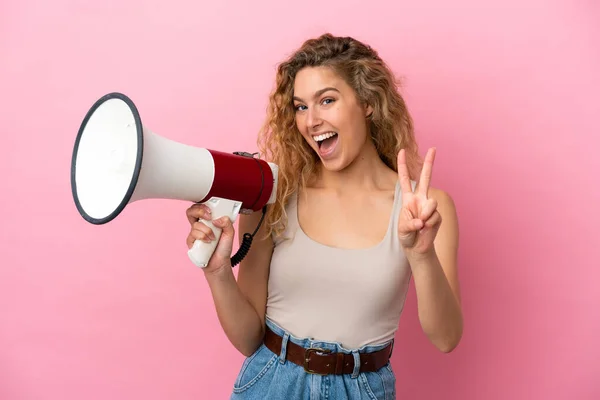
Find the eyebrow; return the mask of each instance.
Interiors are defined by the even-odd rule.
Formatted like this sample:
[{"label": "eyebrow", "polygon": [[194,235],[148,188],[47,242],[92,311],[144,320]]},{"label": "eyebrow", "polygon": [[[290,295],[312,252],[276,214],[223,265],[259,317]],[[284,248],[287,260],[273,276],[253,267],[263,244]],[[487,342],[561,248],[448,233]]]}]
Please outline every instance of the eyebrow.
[{"label": "eyebrow", "polygon": [[[339,90],[333,87],[326,87],[324,88],[319,90],[314,94],[313,98],[319,97],[320,96],[324,93],[328,91],[334,91],[339,93]],[[302,101],[304,101],[302,99],[296,96],[293,96],[293,100]]]}]

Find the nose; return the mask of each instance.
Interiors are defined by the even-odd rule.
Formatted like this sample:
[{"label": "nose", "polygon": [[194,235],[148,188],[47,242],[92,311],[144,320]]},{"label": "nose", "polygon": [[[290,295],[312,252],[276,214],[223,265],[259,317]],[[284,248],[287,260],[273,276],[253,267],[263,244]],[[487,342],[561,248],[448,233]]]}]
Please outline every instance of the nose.
[{"label": "nose", "polygon": [[310,108],[307,110],[306,119],[306,126],[309,131],[314,130],[320,126],[322,122],[321,118],[316,108]]}]

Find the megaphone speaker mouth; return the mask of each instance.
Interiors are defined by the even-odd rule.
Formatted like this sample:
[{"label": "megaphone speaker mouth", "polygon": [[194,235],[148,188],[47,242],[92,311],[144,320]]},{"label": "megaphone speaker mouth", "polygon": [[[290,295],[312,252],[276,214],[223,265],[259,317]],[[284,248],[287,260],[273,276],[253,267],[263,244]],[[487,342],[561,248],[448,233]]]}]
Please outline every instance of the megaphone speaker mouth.
[{"label": "megaphone speaker mouth", "polygon": [[121,93],[113,92],[103,96],[94,103],[83,119],[76,138],[71,163],[71,190],[78,211],[86,221],[97,225],[109,222],[119,215],[129,202],[135,190],[142,166],[144,140],[143,127],[139,112],[130,98]]}]

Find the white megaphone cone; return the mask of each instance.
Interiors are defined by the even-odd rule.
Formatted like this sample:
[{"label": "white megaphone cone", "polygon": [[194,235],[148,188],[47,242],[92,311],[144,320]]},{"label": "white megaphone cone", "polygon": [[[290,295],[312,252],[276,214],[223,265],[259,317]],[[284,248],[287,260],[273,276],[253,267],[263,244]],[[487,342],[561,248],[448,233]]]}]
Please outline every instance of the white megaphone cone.
[{"label": "white megaphone cone", "polygon": [[[78,211],[85,220],[93,224],[103,224],[111,221],[119,215],[128,204],[143,199],[175,199],[207,204],[214,219],[227,215],[234,222],[239,213],[248,213],[262,209],[275,201],[278,175],[278,166],[256,158],[250,154],[226,153],[182,144],[159,136],[143,126],[139,113],[131,100],[121,93],[110,93],[99,99],[89,110],[82,123],[77,136],[72,157],[71,172],[71,184],[73,197]],[[209,244],[198,240],[187,253],[195,266],[206,267],[220,238],[221,230],[209,221],[202,221],[214,231],[216,239]],[[249,249],[253,235],[245,235],[245,241],[232,259],[232,266],[236,265]]]}]

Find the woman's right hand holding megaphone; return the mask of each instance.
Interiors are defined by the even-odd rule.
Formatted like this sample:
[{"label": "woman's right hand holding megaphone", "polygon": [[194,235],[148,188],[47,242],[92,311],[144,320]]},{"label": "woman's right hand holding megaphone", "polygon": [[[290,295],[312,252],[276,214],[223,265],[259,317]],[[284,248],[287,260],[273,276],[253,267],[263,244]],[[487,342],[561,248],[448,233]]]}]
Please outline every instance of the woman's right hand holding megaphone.
[{"label": "woman's right hand holding megaphone", "polygon": [[225,268],[230,270],[232,269],[231,260],[231,256],[233,248],[233,241],[235,237],[235,232],[232,221],[227,217],[218,218],[213,220],[209,207],[203,204],[198,203],[193,205],[186,210],[187,217],[191,227],[190,232],[186,240],[189,249],[191,249],[196,240],[200,240],[204,242],[209,243],[215,240],[215,235],[211,228],[201,220],[211,221],[217,227],[223,229],[215,250],[209,262],[207,267],[203,269],[206,274],[218,272]]}]

